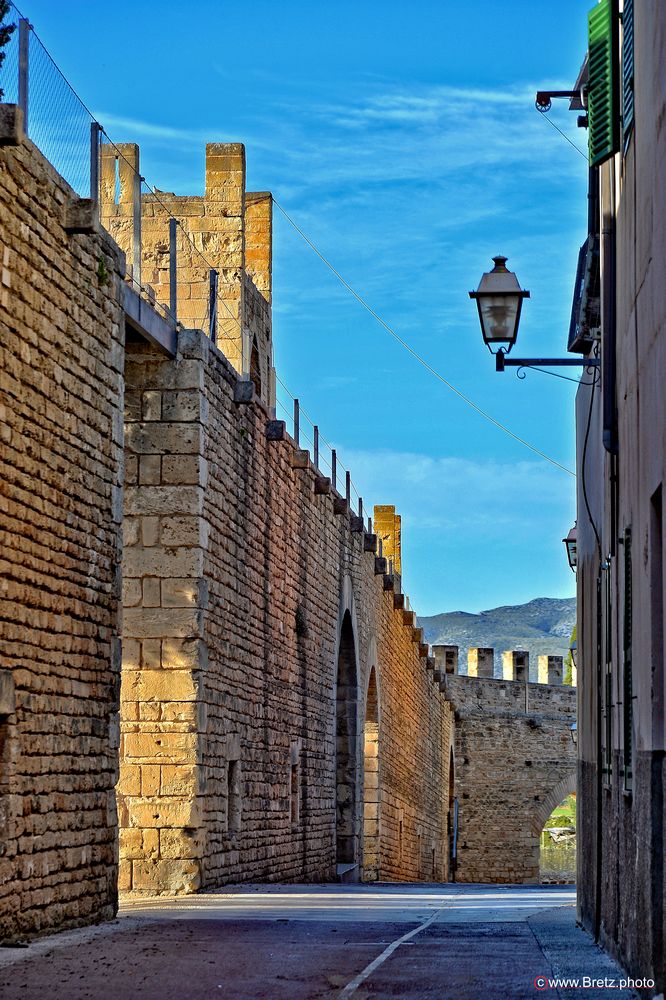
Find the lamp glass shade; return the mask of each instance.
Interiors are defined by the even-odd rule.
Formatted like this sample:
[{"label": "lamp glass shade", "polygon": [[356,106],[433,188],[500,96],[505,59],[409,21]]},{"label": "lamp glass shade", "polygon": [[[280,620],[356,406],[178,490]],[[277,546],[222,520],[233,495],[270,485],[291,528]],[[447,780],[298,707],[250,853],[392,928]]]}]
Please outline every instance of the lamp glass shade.
[{"label": "lamp glass shade", "polygon": [[469,293],[470,297],[476,299],[483,339],[493,354],[493,347],[508,353],[516,340],[523,298],[529,297],[529,292],[521,289],[515,274],[506,268],[506,257],[497,255],[494,259],[495,265],[492,271],[484,273],[477,291]]},{"label": "lamp glass shade", "polygon": [[568,562],[572,571],[575,571],[577,566],[577,530],[575,525],[563,540],[566,549]]},{"label": "lamp glass shade", "polygon": [[570,733],[573,742],[576,746],[578,742],[577,727],[577,723],[575,722],[570,725]]}]

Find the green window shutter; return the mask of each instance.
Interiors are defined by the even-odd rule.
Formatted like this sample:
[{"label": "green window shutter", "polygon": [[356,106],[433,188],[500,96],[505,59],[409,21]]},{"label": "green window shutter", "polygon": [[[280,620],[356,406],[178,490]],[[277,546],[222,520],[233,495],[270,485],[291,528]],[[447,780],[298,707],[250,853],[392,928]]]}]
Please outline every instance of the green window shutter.
[{"label": "green window shutter", "polygon": [[597,166],[618,151],[620,147],[618,23],[618,0],[601,0],[588,14],[589,71],[588,94],[589,138],[589,157],[591,166]]},{"label": "green window shutter", "polygon": [[624,6],[622,18],[623,31],[622,42],[622,121],[623,137],[627,137],[634,120],[634,45],[633,12],[634,5],[633,0],[624,0]]}]

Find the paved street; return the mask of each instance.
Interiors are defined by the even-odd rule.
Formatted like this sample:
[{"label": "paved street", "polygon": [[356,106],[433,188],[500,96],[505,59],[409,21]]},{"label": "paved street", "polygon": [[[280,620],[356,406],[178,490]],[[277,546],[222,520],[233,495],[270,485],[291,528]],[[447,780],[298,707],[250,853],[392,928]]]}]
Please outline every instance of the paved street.
[{"label": "paved street", "polygon": [[574,893],[570,887],[379,884],[375,886],[246,886],[172,901],[154,898],[125,904],[117,921],[103,927],[82,929],[33,942],[27,949],[0,949],[0,994],[4,1000],[198,1000],[314,1000],[325,997],[384,998],[533,998],[540,995],[567,998],[632,997],[631,991],[534,984],[536,977],[620,980],[621,972],[575,924]]}]

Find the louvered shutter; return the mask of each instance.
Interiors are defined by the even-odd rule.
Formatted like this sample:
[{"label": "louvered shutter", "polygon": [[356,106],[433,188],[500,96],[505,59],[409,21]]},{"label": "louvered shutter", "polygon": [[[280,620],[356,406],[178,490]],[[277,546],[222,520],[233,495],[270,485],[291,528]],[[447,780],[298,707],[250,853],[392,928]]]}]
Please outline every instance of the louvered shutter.
[{"label": "louvered shutter", "polygon": [[622,54],[622,127],[624,138],[628,135],[634,120],[634,45],[633,12],[634,5],[633,0],[624,0],[624,7],[622,19],[623,29]]},{"label": "louvered shutter", "polygon": [[618,151],[620,144],[618,40],[618,29],[619,17],[617,0],[601,0],[588,14],[589,70],[588,94],[589,146],[590,166],[597,166]]}]

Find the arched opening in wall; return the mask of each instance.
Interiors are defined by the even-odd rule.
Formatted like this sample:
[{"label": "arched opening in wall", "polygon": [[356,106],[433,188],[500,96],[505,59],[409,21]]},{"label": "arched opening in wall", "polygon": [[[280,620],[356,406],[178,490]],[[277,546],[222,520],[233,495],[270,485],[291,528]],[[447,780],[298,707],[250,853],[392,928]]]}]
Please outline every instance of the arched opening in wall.
[{"label": "arched opening in wall", "polygon": [[375,666],[370,673],[366,702],[364,729],[364,769],[363,792],[363,880],[367,882],[379,880],[380,857],[379,814],[380,806],[379,783],[379,729],[378,696]]},{"label": "arched opening in wall", "polygon": [[345,877],[358,863],[358,836],[356,798],[357,790],[357,762],[356,758],[358,681],[353,628],[350,615],[347,611],[344,616],[341,630],[337,670],[336,699],[336,863],[339,875]]},{"label": "arched opening in wall", "polygon": [[568,795],[554,808],[541,831],[540,842],[540,883],[545,884],[571,884],[576,882],[576,796],[574,791]]},{"label": "arched opening in wall", "polygon": [[258,347],[256,337],[253,337],[250,364],[250,378],[254,386],[257,396],[261,397],[262,391],[261,371]]},{"label": "arched opening in wall", "polygon": [[455,877],[457,858],[458,812],[457,798],[455,796],[455,762],[453,749],[451,747],[449,765],[448,798],[447,821],[448,845],[449,871],[449,877],[450,881],[455,881]]}]

